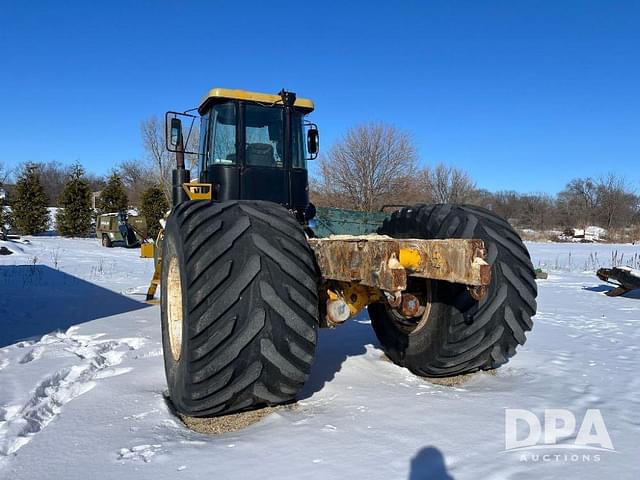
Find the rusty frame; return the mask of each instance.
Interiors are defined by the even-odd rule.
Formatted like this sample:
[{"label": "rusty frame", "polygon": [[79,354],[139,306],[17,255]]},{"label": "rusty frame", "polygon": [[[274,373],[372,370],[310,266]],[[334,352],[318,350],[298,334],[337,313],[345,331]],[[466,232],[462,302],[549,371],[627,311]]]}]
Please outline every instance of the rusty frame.
[{"label": "rusty frame", "polygon": [[404,239],[396,239],[379,235],[367,235],[365,236],[333,236],[326,238],[315,238],[309,240],[324,279],[346,282],[355,282],[389,292],[399,292],[406,289],[408,276],[447,281],[467,285],[471,291],[481,292],[491,282],[491,267],[486,261],[486,253],[483,241],[474,239],[446,239],[442,240]]}]

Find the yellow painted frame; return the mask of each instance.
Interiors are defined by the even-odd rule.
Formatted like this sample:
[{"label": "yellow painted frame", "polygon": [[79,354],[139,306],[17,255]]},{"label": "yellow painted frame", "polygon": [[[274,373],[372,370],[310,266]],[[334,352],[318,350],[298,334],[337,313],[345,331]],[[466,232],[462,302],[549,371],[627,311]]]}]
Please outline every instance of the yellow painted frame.
[{"label": "yellow painted frame", "polygon": [[[199,107],[201,109],[210,99],[215,98],[241,100],[267,104],[271,105],[281,103],[283,101],[279,95],[248,91],[239,89],[213,88],[204,96]],[[315,106],[312,100],[304,98],[297,98],[293,106],[308,110],[309,112],[314,110]]]},{"label": "yellow painted frame", "polygon": [[212,184],[206,183],[191,182],[189,183],[183,183],[182,187],[188,195],[190,200],[212,200]]}]

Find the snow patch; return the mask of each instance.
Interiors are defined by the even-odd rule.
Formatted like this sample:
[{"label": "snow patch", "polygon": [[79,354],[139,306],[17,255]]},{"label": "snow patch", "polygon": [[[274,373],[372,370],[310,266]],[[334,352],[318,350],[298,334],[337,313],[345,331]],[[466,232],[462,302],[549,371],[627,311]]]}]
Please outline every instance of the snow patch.
[{"label": "snow patch", "polygon": [[125,460],[142,461],[146,463],[150,463],[151,459],[162,446],[161,444],[142,444],[144,445],[139,445],[128,448],[123,448],[118,451],[118,460]]},{"label": "snow patch", "polygon": [[44,336],[20,361],[21,365],[38,359],[44,350],[58,343],[62,343],[64,350],[72,353],[82,360],[80,364],[58,371],[41,381],[34,389],[28,401],[22,406],[15,405],[3,408],[3,422],[0,426],[0,456],[8,456],[14,454],[55,419],[60,413],[65,404],[97,386],[94,380],[126,374],[132,370],[131,368],[110,368],[121,363],[126,351],[121,348],[131,349],[144,344],[144,339],[130,338],[115,340],[99,340],[104,334],[88,335],[74,335],[75,329],[71,328],[66,333],[58,332]]},{"label": "snow patch", "polygon": [[[640,304],[638,298],[620,297],[614,300],[601,294],[602,284],[593,274],[598,267],[611,267],[613,251],[618,251],[617,265],[631,265],[639,247],[628,245],[528,243],[534,265],[551,272],[549,280],[537,282],[539,311],[526,343],[509,362],[493,374],[481,373],[453,386],[425,381],[386,360],[364,313],[360,319],[348,322],[334,331],[320,330],[315,363],[298,403],[244,430],[212,437],[190,431],[174,416],[161,395],[166,386],[162,357],[158,306],[97,317],[79,315],[74,328],[0,348],[0,446],[17,454],[0,456],[0,479],[25,480],[35,478],[176,478],[183,469],[189,478],[247,478],[288,478],[323,479],[338,476],[373,480],[392,478],[580,478],[584,480],[627,477],[637,469],[637,443],[640,427],[636,412],[640,406],[640,378],[636,375],[640,357]],[[505,408],[527,409],[539,415],[547,408],[568,409],[579,419],[588,408],[600,409],[617,453],[603,453],[600,461],[522,463],[517,454],[500,453],[504,446]],[[95,239],[62,239],[54,237],[33,237],[22,253],[0,258],[0,266],[31,265],[33,258],[53,266],[50,252],[60,247],[60,270],[116,293],[147,283],[153,273],[152,262],[138,258],[138,251],[102,248]],[[32,317],[37,322],[57,314],[55,297],[44,290],[32,300],[46,306]],[[12,329],[11,308],[27,308],[6,303],[0,318],[0,329]],[[90,310],[106,298],[98,295],[78,303],[78,310]],[[42,356],[21,365],[20,360],[43,345]],[[102,261],[113,274],[97,275],[91,272]],[[36,433],[27,431],[32,420]],[[53,329],[37,331],[38,337]]]}]

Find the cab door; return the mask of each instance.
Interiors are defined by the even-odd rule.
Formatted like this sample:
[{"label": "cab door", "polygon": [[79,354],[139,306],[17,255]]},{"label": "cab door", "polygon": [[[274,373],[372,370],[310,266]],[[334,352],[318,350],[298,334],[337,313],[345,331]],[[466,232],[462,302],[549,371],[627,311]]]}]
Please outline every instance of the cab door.
[{"label": "cab door", "polygon": [[289,204],[289,181],[285,162],[283,116],[283,109],[252,104],[243,104],[242,126],[240,138],[240,142],[243,146],[243,164],[240,177],[240,191],[242,199],[265,200],[285,205]]}]

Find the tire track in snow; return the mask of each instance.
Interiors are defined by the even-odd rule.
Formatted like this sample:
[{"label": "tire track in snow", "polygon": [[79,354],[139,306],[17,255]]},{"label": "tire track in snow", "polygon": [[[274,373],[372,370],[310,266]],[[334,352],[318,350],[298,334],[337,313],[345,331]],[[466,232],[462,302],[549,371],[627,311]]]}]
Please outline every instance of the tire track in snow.
[{"label": "tire track in snow", "polygon": [[103,335],[83,336],[74,336],[71,329],[66,333],[58,333],[46,336],[19,362],[24,364],[38,359],[45,349],[57,344],[80,358],[81,362],[77,365],[57,371],[43,380],[34,388],[29,399],[22,405],[7,406],[0,408],[0,458],[14,454],[59,415],[63,406],[70,401],[95,387],[96,380],[125,373],[130,370],[110,368],[121,363],[126,351],[138,349],[146,342],[142,338],[126,338],[115,340],[96,340]]},{"label": "tire track in snow", "polygon": [[42,346],[36,346],[25,355],[19,362],[21,364],[29,363],[30,362],[39,359],[42,354],[44,351],[44,347]]}]

